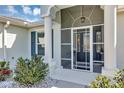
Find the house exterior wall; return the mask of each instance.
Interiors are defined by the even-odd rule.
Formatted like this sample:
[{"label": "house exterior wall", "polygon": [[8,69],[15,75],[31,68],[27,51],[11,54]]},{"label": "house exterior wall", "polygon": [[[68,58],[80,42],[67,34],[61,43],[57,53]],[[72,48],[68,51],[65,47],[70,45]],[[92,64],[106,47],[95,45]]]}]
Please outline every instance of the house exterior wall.
[{"label": "house exterior wall", "polygon": [[[7,33],[5,33],[5,37],[6,51],[6,60],[10,62],[10,66],[13,70],[15,68],[16,62],[19,57],[28,58],[30,58],[30,53],[29,46],[30,48],[29,44],[30,40],[28,29],[23,28],[21,27],[10,25],[7,29]],[[3,45],[4,47],[3,42],[3,38],[4,26],[1,22],[0,25],[0,60],[2,61],[4,56],[4,52],[3,52],[4,50]]]},{"label": "house exterior wall", "polygon": [[30,57],[29,45],[30,39],[29,41],[29,37],[28,33],[29,35],[28,29],[23,28],[15,26],[9,26],[9,28],[7,30],[7,37],[5,38],[7,38],[6,42],[7,40],[7,45],[6,52],[7,60],[10,61],[10,65],[12,69],[14,69],[16,64],[16,61],[19,57],[28,58]]},{"label": "house exterior wall", "polygon": [[124,37],[124,12],[119,12],[117,15],[117,64],[118,68],[123,69],[124,67],[124,56],[123,58],[124,52],[124,41],[123,43]]},{"label": "house exterior wall", "polygon": [[[30,59],[31,57],[31,32],[34,31],[40,32],[42,31],[43,33],[44,26],[40,26],[34,27],[29,29],[13,25],[11,25],[7,28],[7,32],[5,36],[6,50],[6,60],[10,62],[10,66],[13,70],[15,68],[16,62],[19,57],[28,58]],[[0,61],[3,61],[4,55],[3,40],[4,24],[0,23]]]}]

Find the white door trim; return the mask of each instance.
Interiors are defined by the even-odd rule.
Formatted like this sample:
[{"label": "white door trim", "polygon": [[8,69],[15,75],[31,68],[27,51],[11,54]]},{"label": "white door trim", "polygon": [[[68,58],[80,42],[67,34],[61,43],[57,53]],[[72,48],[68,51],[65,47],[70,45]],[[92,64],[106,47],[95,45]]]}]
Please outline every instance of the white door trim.
[{"label": "white door trim", "polygon": [[90,72],[93,72],[93,26],[90,26]]},{"label": "white door trim", "polygon": [[[82,27],[77,27],[71,28],[71,69],[75,69],[73,67],[73,30],[81,29],[85,28],[89,28],[90,29],[89,33],[90,31],[90,72],[93,72],[93,31],[92,33],[93,29],[93,26],[84,26]],[[81,70],[84,71],[86,70]],[[87,69],[86,71],[88,71]],[[76,70],[77,70],[77,69],[76,68]]]},{"label": "white door trim", "polygon": [[71,69],[73,69],[73,28],[71,28]]}]

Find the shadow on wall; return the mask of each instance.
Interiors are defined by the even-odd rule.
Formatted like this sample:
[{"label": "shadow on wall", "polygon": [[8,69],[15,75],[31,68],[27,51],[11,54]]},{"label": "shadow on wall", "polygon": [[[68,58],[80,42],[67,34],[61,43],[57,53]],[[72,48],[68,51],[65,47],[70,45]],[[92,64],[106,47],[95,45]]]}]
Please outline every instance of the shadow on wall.
[{"label": "shadow on wall", "polygon": [[[6,35],[5,35],[5,47],[6,47],[6,51],[8,48],[11,49],[13,46],[16,39],[16,36],[18,35],[12,33],[6,33]],[[2,35],[2,32],[0,33],[0,50],[1,50],[1,53],[0,53],[0,60],[3,60],[4,59],[4,45],[3,44],[4,44],[4,42],[3,42],[3,35]],[[7,52],[7,51],[6,52]]]},{"label": "shadow on wall", "polygon": [[8,55],[8,50],[14,49],[13,48],[13,47],[16,41],[17,37],[17,35],[13,33],[7,33],[5,41],[6,49],[7,60],[11,62],[10,64],[11,68],[16,68],[14,67],[13,67],[15,63],[14,57],[10,57],[12,56],[16,56],[15,55],[11,55],[11,52],[14,52],[17,50],[14,51],[14,50],[10,52],[9,53]]},{"label": "shadow on wall", "polygon": [[12,46],[13,46],[16,39],[16,34],[11,33],[7,33],[5,41],[6,48],[12,48]]},{"label": "shadow on wall", "polygon": [[[13,45],[16,39],[16,34],[11,33],[7,33],[5,37],[5,42],[6,48],[12,48]],[[3,48],[3,39],[2,32],[0,32],[0,48]]]}]

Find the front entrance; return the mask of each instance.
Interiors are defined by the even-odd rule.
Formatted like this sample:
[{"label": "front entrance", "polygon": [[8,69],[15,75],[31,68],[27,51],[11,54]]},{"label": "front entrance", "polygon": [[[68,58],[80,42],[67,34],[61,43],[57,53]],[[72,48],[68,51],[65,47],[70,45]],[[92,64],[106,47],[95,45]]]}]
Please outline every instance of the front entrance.
[{"label": "front entrance", "polygon": [[61,30],[61,65],[63,68],[64,69],[72,69],[77,70],[88,71],[92,72],[101,73],[102,68],[104,64],[104,28],[103,30],[104,26],[105,25],[102,24],[98,25],[86,26],[80,27],[66,28]]},{"label": "front entrance", "polygon": [[73,66],[73,69],[88,70],[89,72],[92,68],[91,67],[92,62],[91,64],[92,61],[91,56],[92,51],[90,50],[92,49],[91,46],[92,48],[91,43],[92,43],[91,38],[91,27],[82,27],[84,28],[79,28],[73,29],[73,44],[72,42],[73,46],[72,48],[73,50],[73,64],[72,62]]}]

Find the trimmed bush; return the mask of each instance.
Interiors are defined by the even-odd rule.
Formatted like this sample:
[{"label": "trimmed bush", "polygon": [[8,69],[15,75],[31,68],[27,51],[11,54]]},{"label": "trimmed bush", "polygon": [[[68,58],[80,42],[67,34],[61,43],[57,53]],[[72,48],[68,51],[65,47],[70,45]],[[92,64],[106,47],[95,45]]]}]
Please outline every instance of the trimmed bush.
[{"label": "trimmed bush", "polygon": [[95,78],[97,79],[93,81],[90,85],[90,87],[95,88],[107,88],[111,87],[111,83],[110,85],[111,80],[106,77],[107,76],[100,75]]},{"label": "trimmed bush", "polygon": [[30,60],[24,59],[22,57],[18,59],[16,68],[15,73],[16,77],[15,75],[15,80],[19,82],[20,84],[27,85],[32,85],[43,80],[44,80],[45,76],[47,75],[48,69],[48,64],[43,63],[43,59],[40,57],[36,56]]},{"label": "trimmed bush", "polygon": [[4,67],[6,63],[6,61],[0,61],[0,67]]},{"label": "trimmed bush", "polygon": [[9,62],[4,61],[0,61],[0,70],[5,69],[9,69]]},{"label": "trimmed bush", "polygon": [[122,70],[121,70],[115,74],[115,77],[113,78],[116,83],[115,85],[114,83],[114,87],[120,88],[124,88],[124,69]]},{"label": "trimmed bush", "polygon": [[111,79],[111,81],[108,77],[101,75],[96,77],[96,81],[95,79],[90,85],[91,88],[124,88],[124,69],[122,70],[121,70],[115,74],[114,78]]}]

